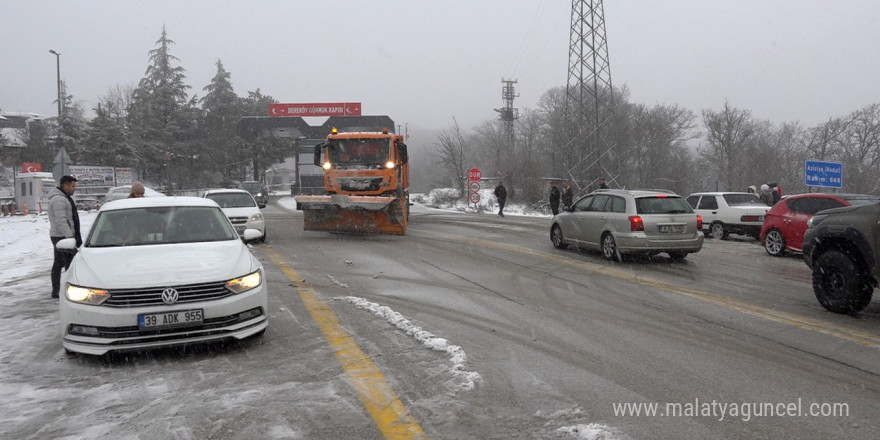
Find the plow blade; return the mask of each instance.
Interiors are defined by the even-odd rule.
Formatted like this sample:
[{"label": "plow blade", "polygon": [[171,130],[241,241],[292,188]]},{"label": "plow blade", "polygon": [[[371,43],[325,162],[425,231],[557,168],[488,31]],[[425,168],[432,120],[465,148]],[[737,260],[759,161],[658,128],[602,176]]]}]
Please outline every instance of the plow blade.
[{"label": "plow blade", "polygon": [[298,207],[302,209],[304,218],[304,230],[311,231],[323,231],[362,234],[378,234],[405,235],[407,222],[406,213],[400,200],[395,197],[380,197],[339,195],[313,196],[303,195],[295,197]]}]

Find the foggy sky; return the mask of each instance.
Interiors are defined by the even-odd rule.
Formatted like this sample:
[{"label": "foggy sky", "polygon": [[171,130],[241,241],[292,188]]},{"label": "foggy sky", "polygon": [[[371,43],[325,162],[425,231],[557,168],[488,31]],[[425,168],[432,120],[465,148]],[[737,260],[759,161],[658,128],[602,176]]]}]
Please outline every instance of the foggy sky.
[{"label": "foggy sky", "polygon": [[[367,2],[361,1],[36,1],[0,0],[0,29],[5,40],[0,51],[0,109],[56,115],[56,58],[48,50],[60,52],[61,74],[73,96],[90,113],[100,97],[117,85],[136,85],[148,67],[148,51],[154,49],[164,24],[174,44],[170,49],[186,72],[190,93],[203,97],[220,58],[239,97],[256,88],[284,103],[362,102],[364,114],[387,114],[398,123],[426,129],[444,129],[452,125],[453,116],[465,130],[498,116],[492,109],[502,107],[502,79],[517,79],[515,108],[533,108],[549,88],[566,85],[571,0],[396,1]],[[629,88],[631,102],[648,104],[676,104],[698,113],[705,108],[720,109],[727,99],[734,107],[750,110],[754,117],[775,122],[798,121],[810,126],[880,101],[880,33],[875,24],[880,15],[880,1],[734,0],[605,0],[604,5],[613,84]]]}]

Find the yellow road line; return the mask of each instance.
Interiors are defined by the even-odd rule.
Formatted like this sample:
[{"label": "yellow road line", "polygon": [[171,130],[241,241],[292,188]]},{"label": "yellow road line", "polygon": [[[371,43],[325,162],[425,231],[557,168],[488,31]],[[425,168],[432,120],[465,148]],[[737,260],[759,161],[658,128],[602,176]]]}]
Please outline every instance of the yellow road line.
[{"label": "yellow road line", "polygon": [[775,310],[738,300],[719,294],[697,289],[658,279],[644,276],[607,266],[573,259],[546,252],[515,245],[436,232],[427,232],[427,234],[478,247],[489,247],[518,253],[531,255],[556,264],[565,264],[588,272],[602,275],[662,290],[742,312],[765,319],[826,334],[868,346],[880,347],[880,337],[864,332],[838,326],[818,320],[790,313]]},{"label": "yellow road line", "polygon": [[362,351],[349,333],[342,328],[337,317],[328,304],[319,299],[314,290],[290,265],[280,253],[270,248],[264,248],[272,260],[294,283],[306,308],[324,333],[325,337],[335,351],[336,358],[342,366],[361,401],[385,438],[390,440],[423,439],[428,438],[420,426],[413,418],[388,384],[385,377],[369,356]]}]

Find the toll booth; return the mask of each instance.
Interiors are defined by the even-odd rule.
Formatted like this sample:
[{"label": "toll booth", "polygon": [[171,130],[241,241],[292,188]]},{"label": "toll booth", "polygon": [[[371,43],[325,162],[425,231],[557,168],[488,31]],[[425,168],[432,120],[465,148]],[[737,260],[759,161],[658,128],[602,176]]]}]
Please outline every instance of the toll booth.
[{"label": "toll booth", "polygon": [[51,189],[57,186],[52,173],[48,172],[32,172],[30,173],[23,173],[15,175],[15,182],[14,187],[15,195],[14,197],[18,213],[24,213],[25,205],[30,213],[39,213],[48,210],[49,193]]}]

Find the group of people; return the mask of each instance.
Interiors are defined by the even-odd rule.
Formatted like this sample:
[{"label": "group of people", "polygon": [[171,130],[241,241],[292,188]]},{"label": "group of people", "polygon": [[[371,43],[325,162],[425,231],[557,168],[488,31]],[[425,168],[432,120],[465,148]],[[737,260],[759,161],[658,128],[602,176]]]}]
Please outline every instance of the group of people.
[{"label": "group of people", "polygon": [[747,188],[747,192],[758,196],[766,205],[771,206],[775,205],[782,198],[782,192],[777,183],[771,183],[767,184],[762,184],[759,193],[755,185],[751,185]]},{"label": "group of people", "polygon": [[[553,215],[558,215],[561,202],[564,210],[570,210],[574,199],[574,194],[569,182],[564,182],[561,190],[559,189],[557,181],[550,181],[551,188],[549,198],[550,207]],[[501,180],[494,190],[494,192],[499,208],[498,216],[504,217],[503,211],[506,201],[508,191]],[[598,189],[608,189],[604,178],[598,178]]]},{"label": "group of people", "polygon": [[[66,175],[60,179],[60,184],[49,192],[49,203],[47,213],[50,225],[49,233],[54,252],[54,258],[51,273],[52,290],[51,295],[54,299],[59,297],[61,271],[68,269],[76,252],[72,252],[55,248],[56,243],[66,238],[75,238],[77,249],[82,245],[82,238],[80,230],[80,222],[76,205],[72,197],[76,190],[78,180],[74,176]],[[140,182],[135,182],[132,186],[128,198],[145,197],[145,186]]]}]

